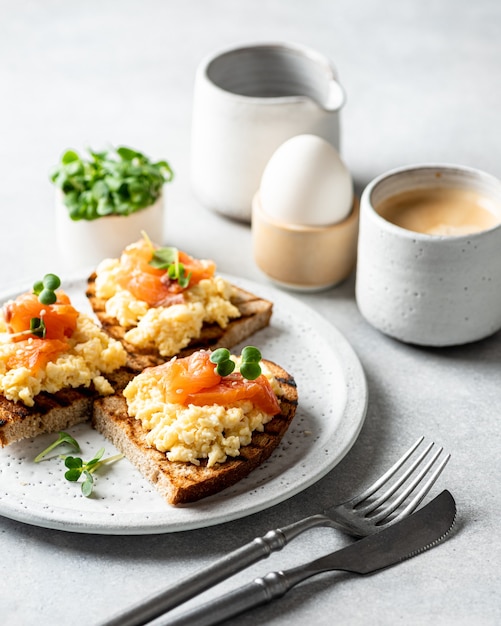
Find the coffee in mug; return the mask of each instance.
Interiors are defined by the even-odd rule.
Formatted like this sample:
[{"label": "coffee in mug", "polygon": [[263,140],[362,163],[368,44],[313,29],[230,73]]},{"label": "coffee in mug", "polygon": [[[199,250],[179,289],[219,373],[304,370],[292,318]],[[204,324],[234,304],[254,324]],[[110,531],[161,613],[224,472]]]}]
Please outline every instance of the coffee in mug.
[{"label": "coffee in mug", "polygon": [[458,188],[433,187],[428,188],[408,190],[387,198],[375,207],[376,211],[386,220],[408,230],[431,235],[455,236],[470,234],[491,228],[500,223],[501,205],[490,197],[468,188]]},{"label": "coffee in mug", "polygon": [[419,165],[400,168],[379,176],[366,187],[362,193],[356,277],[356,298],[359,309],[364,318],[376,328],[388,335],[405,342],[425,346],[446,346],[462,344],[482,339],[501,329],[501,180],[473,168],[451,165]]}]

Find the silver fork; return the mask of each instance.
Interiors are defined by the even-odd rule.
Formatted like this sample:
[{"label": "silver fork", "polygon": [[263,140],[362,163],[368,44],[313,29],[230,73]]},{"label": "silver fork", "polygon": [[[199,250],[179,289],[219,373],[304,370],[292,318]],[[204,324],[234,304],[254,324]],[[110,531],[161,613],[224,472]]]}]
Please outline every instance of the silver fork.
[{"label": "silver fork", "polygon": [[[398,461],[377,480],[360,494],[343,503],[333,506],[321,513],[304,518],[282,528],[271,530],[264,535],[231,552],[203,569],[160,592],[152,595],[106,621],[100,626],[140,626],[183,603],[254,563],[285,547],[292,540],[307,530],[317,527],[332,527],[343,531],[355,537],[364,537],[375,533],[409,515],[417,508],[442,472],[450,457],[449,453],[439,460],[444,448],[438,448],[427,458],[435,445],[432,441],[407,467],[403,467],[424,441],[422,436]],[[396,475],[394,482],[388,483]],[[402,467],[402,473],[396,476]]]}]

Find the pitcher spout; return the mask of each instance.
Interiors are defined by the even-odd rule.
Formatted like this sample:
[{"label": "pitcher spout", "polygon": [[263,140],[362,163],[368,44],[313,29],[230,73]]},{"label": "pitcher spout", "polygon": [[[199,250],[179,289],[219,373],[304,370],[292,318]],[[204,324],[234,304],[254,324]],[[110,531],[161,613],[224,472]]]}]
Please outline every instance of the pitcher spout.
[{"label": "pitcher spout", "polygon": [[345,103],[346,99],[346,95],[344,90],[340,84],[335,80],[331,80],[328,86],[328,90],[326,95],[325,100],[322,104],[323,109],[328,112],[333,112],[338,111],[342,108]]}]

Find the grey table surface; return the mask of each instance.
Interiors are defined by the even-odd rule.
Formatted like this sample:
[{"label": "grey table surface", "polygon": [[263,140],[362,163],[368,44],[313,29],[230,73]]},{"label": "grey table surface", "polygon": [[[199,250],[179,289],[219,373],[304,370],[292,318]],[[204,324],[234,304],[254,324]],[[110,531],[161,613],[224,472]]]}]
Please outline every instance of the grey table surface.
[{"label": "grey table surface", "polygon": [[[189,146],[194,72],[202,56],[228,45],[258,41],[292,41],[309,45],[329,56],[336,65],[349,98],[342,115],[342,152],[359,192],[377,174],[396,166],[425,161],[469,164],[501,177],[501,4],[496,0],[367,0],[360,2],[344,0],[277,0],[246,2],[193,0],[186,2],[89,0],[79,4],[55,0],[0,0],[0,283],[2,290],[32,281],[43,268],[63,274],[54,234],[53,192],[47,173],[65,149],[124,143],[171,161],[177,178],[168,189],[167,239],[197,256],[216,259],[219,270],[267,284],[252,259],[250,227],[213,214],[197,202],[190,189]],[[354,493],[373,478],[422,433],[451,451],[453,457],[439,485],[452,491],[460,511],[454,536],[435,550],[371,577],[324,575],[299,586],[281,601],[239,617],[238,624],[395,624],[501,624],[499,522],[501,334],[471,345],[446,349],[420,349],[394,341],[368,326],[356,308],[353,276],[341,285],[323,293],[294,296],[315,308],[345,336],[358,354],[369,384],[369,408],[362,432],[347,455],[327,476],[295,497],[250,517],[206,529],[167,534],[125,537],[78,534],[35,527],[0,516],[1,599],[0,622],[5,626],[72,624],[88,626],[275,526],[283,525]],[[269,571],[293,565],[347,543],[348,539],[333,530],[313,530],[286,549],[204,595],[206,599]]]}]

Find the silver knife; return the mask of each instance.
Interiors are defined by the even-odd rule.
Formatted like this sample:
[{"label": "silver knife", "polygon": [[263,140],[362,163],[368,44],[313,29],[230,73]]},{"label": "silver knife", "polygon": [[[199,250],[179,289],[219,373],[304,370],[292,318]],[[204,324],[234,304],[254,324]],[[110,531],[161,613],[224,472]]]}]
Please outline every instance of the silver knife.
[{"label": "silver knife", "polygon": [[249,609],[269,602],[274,599],[282,596],[298,583],[323,572],[337,570],[360,574],[368,574],[401,562],[435,546],[447,536],[453,527],[456,515],[456,505],[452,496],[446,489],[425,506],[405,519],[376,534],[360,540],[342,549],[303,565],[284,571],[273,572],[221,597],[188,611],[177,617],[166,616],[155,621],[155,626],[212,626],[237,615]]}]

